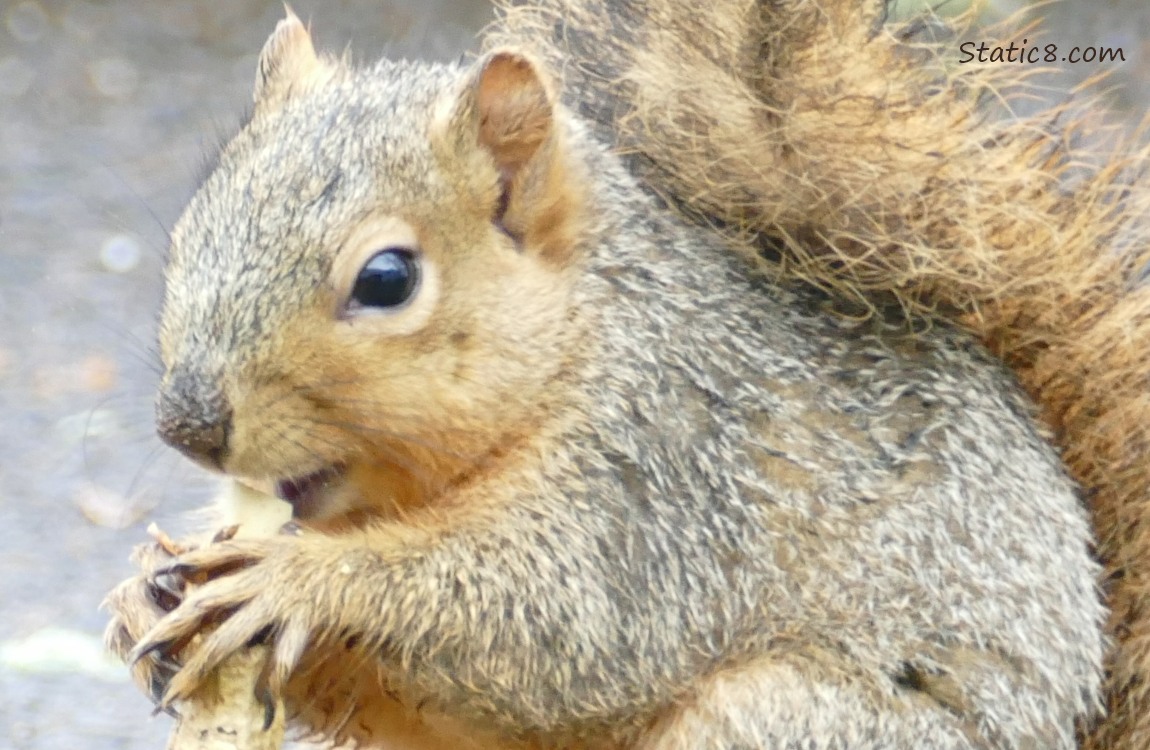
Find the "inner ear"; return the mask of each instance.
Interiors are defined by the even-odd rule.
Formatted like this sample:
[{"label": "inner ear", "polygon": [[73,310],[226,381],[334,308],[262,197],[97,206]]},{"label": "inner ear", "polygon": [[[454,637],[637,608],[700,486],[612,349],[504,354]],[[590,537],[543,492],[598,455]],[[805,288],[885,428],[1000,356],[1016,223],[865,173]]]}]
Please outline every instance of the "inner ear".
[{"label": "inner ear", "polygon": [[521,55],[511,52],[496,52],[487,60],[480,73],[476,86],[475,104],[479,123],[478,141],[492,156],[502,178],[504,195],[500,204],[507,204],[509,186],[520,174],[550,136],[553,128],[553,110],[547,90],[534,64]]}]

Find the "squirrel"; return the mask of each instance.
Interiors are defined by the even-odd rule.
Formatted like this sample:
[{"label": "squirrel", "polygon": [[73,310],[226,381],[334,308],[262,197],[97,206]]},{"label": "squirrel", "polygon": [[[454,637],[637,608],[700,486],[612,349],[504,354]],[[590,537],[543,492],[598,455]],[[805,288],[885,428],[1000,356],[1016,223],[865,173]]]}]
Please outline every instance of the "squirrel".
[{"label": "squirrel", "polygon": [[[760,251],[679,211],[603,131],[612,121],[589,105],[574,65],[556,65],[515,19],[548,19],[578,59],[578,32],[644,17],[676,27],[644,1],[563,5],[559,27],[545,4],[507,8],[482,57],[469,66],[382,62],[364,69],[317,55],[305,27],[289,12],[260,53],[253,113],[175,225],[159,333],[164,375],[156,407],[160,436],[196,461],[246,484],[268,484],[293,506],[296,523],[283,535],[202,545],[145,572],[114,600],[110,642],[164,707],[191,693],[225,657],[258,642],[270,648],[262,689],[281,698],[296,729],[336,744],[430,748],[1075,747],[1077,726],[1095,716],[1101,684],[1105,619],[1088,517],[1028,398],[1007,368],[972,336],[937,315],[909,321],[896,309],[859,317],[858,306],[790,279]],[[579,27],[579,8],[613,12]],[[603,46],[641,44],[618,35]]]},{"label": "squirrel", "polygon": [[746,253],[776,258],[785,274],[862,305],[894,304],[915,315],[940,316],[975,334],[1019,376],[1090,506],[1110,609],[1104,714],[1080,728],[1082,747],[1091,750],[1142,750],[1150,745],[1150,454],[1150,291],[1145,279],[1150,262],[1150,190],[1146,182],[1150,153],[1143,139],[1104,122],[1101,106],[1082,90],[1051,106],[1035,106],[1034,67],[958,61],[963,40],[1000,38],[1002,47],[1040,33],[1012,19],[972,36],[974,13],[948,21],[925,14],[895,21],[882,0],[822,0],[816,3],[715,0],[705,18],[679,0],[622,3],[643,11],[619,12],[617,0],[541,0],[509,6],[488,43],[521,45],[565,72],[565,86],[577,90],[581,116],[626,156],[631,171],[688,219],[720,230]]}]

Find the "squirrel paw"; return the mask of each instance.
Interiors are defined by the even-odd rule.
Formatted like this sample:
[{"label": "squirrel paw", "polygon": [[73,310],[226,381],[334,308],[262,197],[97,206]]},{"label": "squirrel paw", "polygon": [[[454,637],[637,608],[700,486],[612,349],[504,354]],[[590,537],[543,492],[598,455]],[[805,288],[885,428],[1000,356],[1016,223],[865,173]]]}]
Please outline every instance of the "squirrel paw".
[{"label": "squirrel paw", "polygon": [[[137,641],[168,613],[177,608],[183,597],[182,583],[169,576],[156,574],[159,569],[170,564],[174,558],[170,548],[159,542],[140,546],[134,551],[133,560],[143,572],[122,582],[108,595],[103,604],[111,613],[111,619],[105,631],[105,644],[111,652],[126,660]],[[166,658],[137,662],[132,668],[132,678],[158,703],[168,682],[178,669],[178,665]]]},{"label": "squirrel paw", "polygon": [[275,640],[256,690],[265,697],[278,695],[300,658],[318,623],[313,622],[314,605],[302,584],[312,566],[302,557],[299,538],[282,536],[273,538],[223,541],[185,552],[157,570],[149,577],[149,586],[164,595],[183,591],[183,599],[142,636],[127,655],[135,670],[140,665],[169,678],[158,700],[161,709],[190,696],[217,666],[234,653],[251,646]]}]

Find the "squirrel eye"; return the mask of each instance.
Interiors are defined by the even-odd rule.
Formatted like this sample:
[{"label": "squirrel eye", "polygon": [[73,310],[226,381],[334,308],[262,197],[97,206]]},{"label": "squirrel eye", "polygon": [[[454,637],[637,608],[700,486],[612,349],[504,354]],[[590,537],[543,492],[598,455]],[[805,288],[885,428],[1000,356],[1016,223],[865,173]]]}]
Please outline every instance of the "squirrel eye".
[{"label": "squirrel eye", "polygon": [[409,300],[417,288],[420,276],[418,263],[413,252],[402,248],[388,248],[377,253],[366,263],[357,276],[351,295],[352,306],[376,308],[393,308],[403,304]]}]

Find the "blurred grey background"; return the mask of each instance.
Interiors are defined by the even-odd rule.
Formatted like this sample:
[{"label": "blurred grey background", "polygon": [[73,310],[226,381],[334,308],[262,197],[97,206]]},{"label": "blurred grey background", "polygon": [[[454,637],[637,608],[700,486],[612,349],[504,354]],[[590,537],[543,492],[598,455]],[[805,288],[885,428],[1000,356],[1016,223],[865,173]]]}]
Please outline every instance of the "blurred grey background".
[{"label": "blurred grey background", "polygon": [[[152,519],[170,529],[210,491],[210,481],[157,443],[151,425],[151,390],[157,373],[152,331],[159,298],[165,234],[193,189],[203,161],[234,128],[249,100],[257,52],[283,11],[279,0],[66,2],[62,0],[0,0],[0,750],[36,748],[160,748],[167,731],[166,718],[149,719],[150,705],[127,681],[124,670],[101,656],[100,637],[105,618],[96,608],[105,591],[131,572],[126,558]],[[467,50],[490,14],[487,0],[294,0],[298,15],[311,19],[318,46],[337,53],[349,46],[358,60],[385,55],[446,59]],[[1150,4],[1145,0],[1077,1],[1047,7],[1048,26],[1031,37],[1047,44],[1122,47],[1127,61],[1119,66],[1067,65],[1046,83],[1051,98],[1063,97],[1073,84],[1112,66],[1107,101],[1116,120],[1135,123],[1150,103]],[[1023,3],[998,2],[987,17],[1002,17]]]}]

